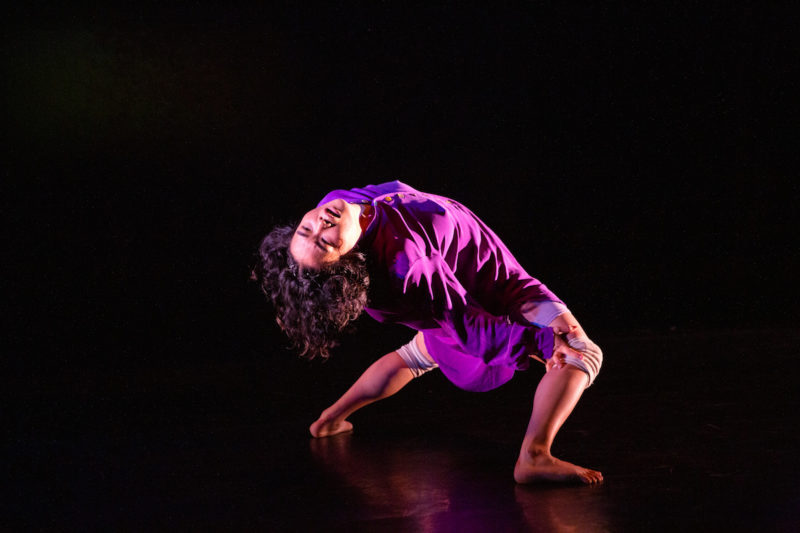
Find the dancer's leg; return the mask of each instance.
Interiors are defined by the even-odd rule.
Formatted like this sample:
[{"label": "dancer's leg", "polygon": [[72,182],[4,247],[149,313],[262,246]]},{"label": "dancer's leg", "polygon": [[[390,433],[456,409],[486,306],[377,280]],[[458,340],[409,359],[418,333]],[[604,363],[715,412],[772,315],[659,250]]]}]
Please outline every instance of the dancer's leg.
[{"label": "dancer's leg", "polygon": [[339,400],[322,412],[319,418],[309,428],[311,435],[315,437],[325,437],[352,430],[352,424],[346,420],[347,416],[359,409],[369,404],[392,395],[402,388],[413,379],[413,375],[407,364],[395,351],[384,356],[371,365]]},{"label": "dancer's leg", "polygon": [[[530,483],[540,481],[579,481],[585,483],[596,483],[602,481],[602,474],[555,458],[551,454],[551,446],[558,431],[571,413],[581,396],[587,384],[587,374],[573,365],[567,364],[561,367],[550,365],[536,390],[532,412],[514,472],[515,480],[520,483]],[[551,324],[557,331],[583,334],[583,330],[571,314],[562,316]]]},{"label": "dancer's leg", "polygon": [[551,455],[551,446],[557,433],[577,403],[586,385],[587,375],[582,371],[571,365],[566,365],[562,368],[553,368],[544,375],[536,391],[533,408],[514,473],[515,480],[520,483],[531,483],[539,481],[578,481],[586,483],[594,483],[602,481],[602,473],[588,469],[557,459]]}]

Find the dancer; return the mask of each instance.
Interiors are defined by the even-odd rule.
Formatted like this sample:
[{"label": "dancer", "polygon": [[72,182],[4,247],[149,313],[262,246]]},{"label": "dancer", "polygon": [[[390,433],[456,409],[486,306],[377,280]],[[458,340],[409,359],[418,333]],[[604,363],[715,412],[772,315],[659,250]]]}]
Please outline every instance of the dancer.
[{"label": "dancer", "polygon": [[518,484],[542,481],[600,483],[603,474],[553,457],[550,451],[554,438],[587,387],[593,383],[602,363],[602,351],[591,341],[570,311],[545,285],[527,274],[492,230],[466,207],[448,198],[422,192],[398,181],[329,193],[296,226],[276,227],[262,241],[253,275],[275,308],[279,325],[304,357],[328,357],[338,335],[364,310],[377,321],[404,324],[417,332],[409,343],[375,361],[338,401],[323,411],[309,429],[315,439],[353,430],[347,417],[364,406],[397,392],[413,379],[438,367],[452,383],[468,391],[486,391],[500,386],[513,377],[515,371],[527,369],[532,358],[545,363],[547,370],[536,389],[531,416],[513,473]]}]

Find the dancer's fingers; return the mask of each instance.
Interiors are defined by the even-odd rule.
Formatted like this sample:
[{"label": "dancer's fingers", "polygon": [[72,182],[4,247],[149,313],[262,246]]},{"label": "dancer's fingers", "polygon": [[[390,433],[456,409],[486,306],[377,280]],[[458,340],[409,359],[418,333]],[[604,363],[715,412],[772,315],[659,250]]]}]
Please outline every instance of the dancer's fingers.
[{"label": "dancer's fingers", "polygon": [[551,358],[547,362],[547,369],[548,371],[553,368],[562,368],[565,364],[564,356],[560,353],[554,352]]},{"label": "dancer's fingers", "polygon": [[583,360],[583,354],[569,346],[567,342],[560,336],[556,336],[554,346],[554,355],[557,353],[562,354],[562,357],[567,356],[571,356]]},{"label": "dancer's fingers", "polygon": [[584,357],[582,353],[568,346],[567,346],[565,351],[565,355],[570,355],[579,359],[583,361]]}]

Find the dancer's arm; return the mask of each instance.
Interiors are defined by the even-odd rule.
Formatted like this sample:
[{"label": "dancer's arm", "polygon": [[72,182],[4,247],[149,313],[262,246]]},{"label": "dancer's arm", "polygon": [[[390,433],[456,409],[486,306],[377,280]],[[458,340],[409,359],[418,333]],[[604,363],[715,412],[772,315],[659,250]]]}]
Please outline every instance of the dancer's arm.
[{"label": "dancer's arm", "polygon": [[395,352],[391,352],[378,360],[367,369],[341,398],[328,408],[323,411],[318,420],[313,423],[309,429],[313,437],[324,437],[352,430],[352,424],[346,420],[349,415],[364,406],[392,395],[402,388],[413,379],[413,374],[401,357]]},{"label": "dancer's arm", "polygon": [[548,326],[553,328],[557,334],[566,334],[569,339],[582,336],[586,336],[586,334],[577,320],[571,312],[566,312],[555,318]]}]

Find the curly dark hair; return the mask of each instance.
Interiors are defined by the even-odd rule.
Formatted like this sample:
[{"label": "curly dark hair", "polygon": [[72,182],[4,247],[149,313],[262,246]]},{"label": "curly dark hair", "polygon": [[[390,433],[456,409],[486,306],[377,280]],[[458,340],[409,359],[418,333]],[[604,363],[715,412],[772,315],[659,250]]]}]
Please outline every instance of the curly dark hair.
[{"label": "curly dark hair", "polygon": [[252,276],[275,308],[277,323],[287,335],[295,348],[300,350],[300,355],[312,359],[319,357],[326,359],[330,356],[330,350],[338,344],[337,339],[347,326],[361,314],[367,302],[367,292],[369,281],[365,255],[355,249],[342,256],[338,261],[327,264],[318,270],[300,268],[289,252],[289,244],[295,231],[295,226],[276,226],[261,242]]}]

